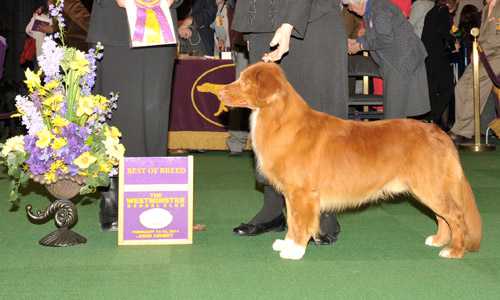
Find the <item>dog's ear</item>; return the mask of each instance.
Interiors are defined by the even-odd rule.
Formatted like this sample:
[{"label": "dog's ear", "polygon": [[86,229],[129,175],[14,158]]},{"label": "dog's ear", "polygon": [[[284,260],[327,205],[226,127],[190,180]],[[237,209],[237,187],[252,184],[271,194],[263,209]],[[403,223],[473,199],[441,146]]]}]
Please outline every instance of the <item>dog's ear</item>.
[{"label": "dog's ear", "polygon": [[255,73],[255,79],[256,85],[258,89],[257,94],[258,100],[262,106],[269,104],[282,94],[282,91],[284,83],[284,76],[282,72],[276,64],[272,63],[261,63]]}]

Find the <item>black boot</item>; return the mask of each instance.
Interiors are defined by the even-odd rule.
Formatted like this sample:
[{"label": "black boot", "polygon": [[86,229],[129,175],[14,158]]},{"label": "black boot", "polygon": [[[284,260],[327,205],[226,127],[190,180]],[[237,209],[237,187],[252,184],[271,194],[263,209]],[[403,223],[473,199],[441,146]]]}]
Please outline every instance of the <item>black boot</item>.
[{"label": "black boot", "polygon": [[100,212],[99,214],[101,227],[102,231],[118,231],[118,177],[110,177],[110,186],[106,189],[101,192]]},{"label": "black boot", "polygon": [[340,225],[338,221],[335,213],[323,212],[320,216],[320,233],[311,240],[317,245],[331,245],[335,243],[341,230]]}]

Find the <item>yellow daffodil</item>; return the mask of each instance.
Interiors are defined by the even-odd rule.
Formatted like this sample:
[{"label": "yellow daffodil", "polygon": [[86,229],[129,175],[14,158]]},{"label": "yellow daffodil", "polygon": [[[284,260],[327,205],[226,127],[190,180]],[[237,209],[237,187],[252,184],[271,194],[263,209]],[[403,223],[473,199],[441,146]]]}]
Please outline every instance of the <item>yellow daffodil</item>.
[{"label": "yellow daffodil", "polygon": [[65,163],[61,160],[56,160],[58,161],[53,162],[50,167],[50,172],[54,172],[54,173],[58,170],[62,172],[62,173],[66,173],[68,172],[68,168]]},{"label": "yellow daffodil", "polygon": [[30,92],[32,92],[36,89],[38,89],[41,87],[41,83],[40,76],[42,71],[40,70],[36,73],[32,71],[28,68],[25,72],[26,80],[24,81],[26,84]]},{"label": "yellow daffodil", "polygon": [[76,165],[81,169],[85,170],[97,160],[89,151],[82,153],[80,156],[73,161],[75,165]]},{"label": "yellow daffodil", "polygon": [[93,113],[94,109],[94,102],[91,96],[83,96],[85,97],[80,97],[78,101],[77,116],[80,117],[85,114],[87,115],[91,115]]},{"label": "yellow daffodil", "polygon": [[24,136],[19,135],[21,136],[17,136],[7,139],[2,149],[1,154],[1,155],[5,157],[11,152],[17,151],[20,152],[25,152],[24,147]]},{"label": "yellow daffodil", "polygon": [[107,127],[109,126],[105,127],[104,134],[107,138],[117,138],[121,137],[121,132],[115,127]]},{"label": "yellow daffodil", "polygon": [[45,181],[49,183],[55,182],[56,180],[56,175],[55,171],[50,171],[48,172],[44,175],[44,177]]},{"label": "yellow daffodil", "polygon": [[44,88],[49,91],[55,88],[60,84],[58,80],[51,80],[51,81],[46,84],[45,84]]},{"label": "yellow daffodil", "polygon": [[65,146],[67,143],[66,139],[59,137],[57,138],[55,138],[52,144],[52,148],[55,150],[58,150]]},{"label": "yellow daffodil", "polygon": [[99,171],[105,173],[109,173],[112,169],[112,164],[111,164],[108,162],[104,162],[99,164]]},{"label": "yellow daffodil", "polygon": [[69,65],[70,69],[74,70],[79,74],[81,75],[88,72],[89,70],[89,63],[87,59],[85,58],[85,54],[82,52],[77,50],[72,60]]},{"label": "yellow daffodil", "polygon": [[108,105],[109,101],[108,99],[100,95],[95,95],[94,98],[95,105],[102,111],[106,110]]},{"label": "yellow daffodil", "polygon": [[52,111],[58,111],[61,109],[62,103],[64,99],[63,95],[59,94],[55,94],[47,98],[43,101],[43,105],[44,105],[50,109]]},{"label": "yellow daffodil", "polygon": [[68,125],[69,123],[70,122],[61,116],[60,115],[56,115],[52,122],[53,126],[58,127],[64,127]]},{"label": "yellow daffodil", "polygon": [[36,146],[43,149],[49,146],[51,141],[54,137],[52,133],[50,131],[46,129],[43,129],[36,133],[38,139],[36,143]]}]

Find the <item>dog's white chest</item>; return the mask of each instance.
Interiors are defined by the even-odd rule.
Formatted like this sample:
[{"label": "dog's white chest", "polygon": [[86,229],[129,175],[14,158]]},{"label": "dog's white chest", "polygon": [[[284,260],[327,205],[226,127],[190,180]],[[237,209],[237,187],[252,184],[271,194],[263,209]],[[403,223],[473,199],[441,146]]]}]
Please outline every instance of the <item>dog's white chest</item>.
[{"label": "dog's white chest", "polygon": [[262,167],[263,163],[256,144],[256,132],[258,117],[259,113],[259,109],[254,109],[256,110],[253,110],[250,116],[250,130],[252,146],[255,155],[257,160],[257,165],[260,169]]}]

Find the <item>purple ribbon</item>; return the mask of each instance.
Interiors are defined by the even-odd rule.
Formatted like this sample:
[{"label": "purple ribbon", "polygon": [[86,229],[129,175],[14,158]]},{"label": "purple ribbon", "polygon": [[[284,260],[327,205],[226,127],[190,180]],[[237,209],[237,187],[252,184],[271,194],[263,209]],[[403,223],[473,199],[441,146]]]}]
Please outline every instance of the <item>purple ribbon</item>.
[{"label": "purple ribbon", "polygon": [[163,36],[165,42],[170,42],[174,41],[173,34],[170,28],[168,21],[159,4],[155,6],[150,8],[146,8],[137,4],[137,13],[135,29],[133,37],[133,41],[143,41],[144,37],[146,18],[147,14],[146,13],[146,9],[151,9],[153,10],[158,21],[160,25],[160,29]]}]

